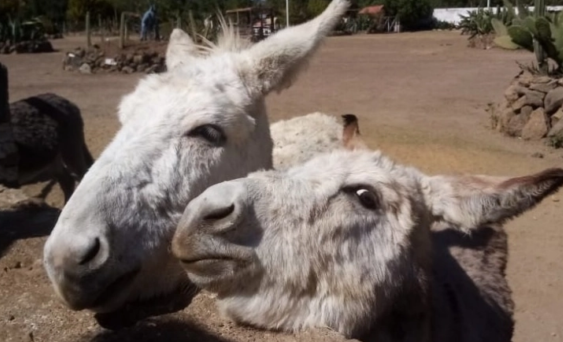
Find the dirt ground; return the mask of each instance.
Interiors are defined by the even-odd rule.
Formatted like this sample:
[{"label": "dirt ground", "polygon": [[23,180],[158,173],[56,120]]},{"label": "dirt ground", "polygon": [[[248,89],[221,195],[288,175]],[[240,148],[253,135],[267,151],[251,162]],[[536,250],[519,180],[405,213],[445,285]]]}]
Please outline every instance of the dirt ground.
[{"label": "dirt ground", "polygon": [[[362,35],[330,38],[320,51],[308,70],[291,89],[268,98],[271,121],[317,111],[334,114],[353,113],[360,117],[361,132],[372,147],[381,149],[396,160],[414,165],[430,173],[466,172],[517,176],[550,167],[563,167],[563,150],[553,151],[543,145],[505,137],[489,129],[489,115],[485,110],[488,103],[500,100],[507,85],[518,70],[515,60],[525,61],[532,57],[529,53],[467,48],[466,38],[455,32],[426,32],[395,35]],[[338,341],[338,337],[327,331],[290,335],[260,332],[250,329],[236,327],[218,317],[210,298],[200,295],[182,312],[149,319],[132,328],[113,333],[100,329],[89,312],[70,312],[57,301],[41,266],[42,246],[57,216],[57,209],[41,213],[0,212],[0,341],[51,341],[55,342],[88,341],[106,342],[111,341]],[[563,341],[563,192],[558,192],[532,211],[508,224],[510,251],[508,275],[516,303],[516,328],[514,341]],[[117,131],[116,107],[122,96],[133,89],[140,75],[82,75],[62,71],[62,52],[38,55],[1,55],[0,60],[9,67],[11,101],[48,91],[65,96],[79,105],[84,117],[87,142],[95,157],[99,154]],[[79,37],[53,41],[55,47],[64,51],[83,44]],[[59,209],[62,204],[62,194],[57,186],[47,201]],[[27,194],[38,194],[40,186],[25,188]],[[536,152],[543,153],[543,158],[531,157]]]}]

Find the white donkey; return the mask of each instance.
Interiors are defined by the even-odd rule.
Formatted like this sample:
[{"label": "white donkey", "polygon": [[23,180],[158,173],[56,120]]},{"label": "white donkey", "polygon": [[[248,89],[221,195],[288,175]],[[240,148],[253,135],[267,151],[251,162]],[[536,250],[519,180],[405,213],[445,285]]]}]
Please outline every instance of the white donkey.
[{"label": "white donkey", "polygon": [[322,14],[309,22],[283,30],[249,48],[230,29],[225,29],[217,45],[203,51],[182,31],[176,30],[172,33],[166,56],[168,72],[143,78],[134,91],[123,99],[119,107],[120,130],[85,176],[62,212],[57,223],[44,248],[44,265],[56,293],[73,310],[88,309],[99,313],[115,311],[129,302],[148,299],[176,291],[187,283],[187,277],[169,251],[169,244],[182,213],[189,202],[212,184],[244,176],[249,172],[272,167],[272,145],[264,99],[268,93],[288,87],[322,41],[332,30],[349,6],[349,0],[334,0]]},{"label": "white donkey", "polygon": [[321,153],[328,152],[339,149],[364,149],[368,147],[360,136],[358,118],[353,114],[346,114],[342,115],[344,122],[340,123],[335,116],[318,112],[296,117],[286,120],[281,120],[274,123],[270,126],[271,135],[274,143],[273,156],[274,169],[280,170],[288,168],[292,166],[301,164],[315,156]]},{"label": "white donkey", "polygon": [[330,327],[346,336],[376,341],[510,342],[513,334],[513,304],[505,276],[507,254],[506,235],[501,226],[503,222],[528,210],[563,185],[563,169],[552,169],[520,178],[502,178],[472,175],[462,176],[427,176],[416,169],[399,165],[377,152],[363,151],[341,151],[320,155],[301,165],[285,170],[255,172],[246,178],[220,183],[209,188],[188,205],[172,240],[172,250],[196,285],[217,294],[218,304],[222,312],[236,322],[268,329],[292,331],[315,327]]}]

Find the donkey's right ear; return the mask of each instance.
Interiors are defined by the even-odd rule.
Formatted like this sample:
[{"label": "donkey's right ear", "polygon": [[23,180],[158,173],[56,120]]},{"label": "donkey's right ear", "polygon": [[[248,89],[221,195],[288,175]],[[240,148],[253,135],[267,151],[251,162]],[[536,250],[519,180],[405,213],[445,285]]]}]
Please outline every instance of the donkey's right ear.
[{"label": "donkey's right ear", "polygon": [[167,70],[171,70],[180,65],[189,61],[190,59],[197,58],[198,52],[198,47],[187,33],[180,29],[177,28],[172,31],[166,53],[166,64]]}]

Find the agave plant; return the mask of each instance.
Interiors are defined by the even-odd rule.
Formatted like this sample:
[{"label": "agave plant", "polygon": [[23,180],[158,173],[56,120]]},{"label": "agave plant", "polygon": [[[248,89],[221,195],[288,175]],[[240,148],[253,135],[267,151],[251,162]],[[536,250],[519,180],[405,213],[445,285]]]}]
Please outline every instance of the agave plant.
[{"label": "agave plant", "polygon": [[486,9],[480,8],[475,11],[469,12],[467,16],[460,15],[461,19],[460,26],[462,30],[462,34],[470,34],[469,40],[470,39],[478,35],[483,35],[490,34],[494,32],[499,36],[503,36],[506,35],[506,27],[519,18],[525,18],[528,14],[527,10],[524,6],[518,5],[519,10],[518,17],[513,5],[508,0],[504,0],[504,7],[498,6],[496,12],[491,11]]}]

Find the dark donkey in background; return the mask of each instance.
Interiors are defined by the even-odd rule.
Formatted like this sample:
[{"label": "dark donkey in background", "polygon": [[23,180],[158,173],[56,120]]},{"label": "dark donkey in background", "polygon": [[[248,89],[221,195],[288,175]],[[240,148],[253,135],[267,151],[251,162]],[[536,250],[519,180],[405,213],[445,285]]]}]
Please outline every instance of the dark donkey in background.
[{"label": "dark donkey in background", "polygon": [[[56,181],[63,191],[66,204],[74,190],[76,181],[80,181],[94,161],[85,143],[81,113],[79,109],[75,104],[64,98],[54,94],[47,93],[26,98],[15,102],[9,105],[9,120],[13,137],[17,150],[17,183],[0,176],[0,182],[7,187],[14,188],[25,185],[40,182],[51,181],[39,195],[44,199]],[[0,84],[0,90],[4,93],[7,101],[7,77],[3,77],[6,79],[6,84]],[[0,69],[5,69],[0,63]]]}]

